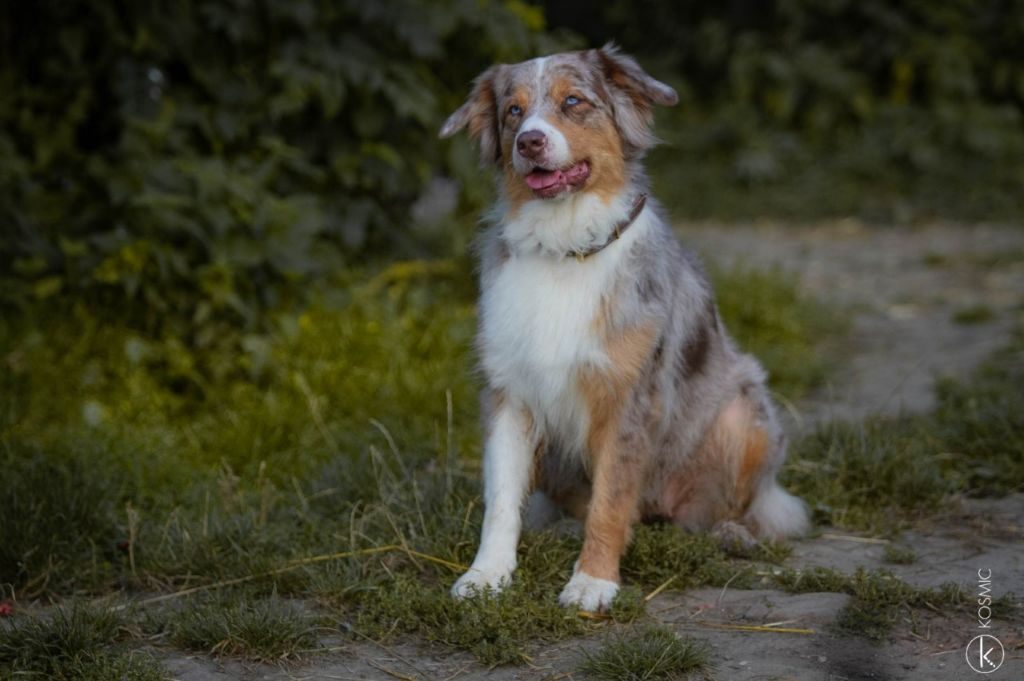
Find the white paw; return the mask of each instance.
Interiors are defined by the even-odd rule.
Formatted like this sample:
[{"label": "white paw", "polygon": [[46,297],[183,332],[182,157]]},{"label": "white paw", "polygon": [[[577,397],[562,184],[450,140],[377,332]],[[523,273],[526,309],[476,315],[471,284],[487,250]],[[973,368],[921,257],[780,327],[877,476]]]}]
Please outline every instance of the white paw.
[{"label": "white paw", "polygon": [[577,571],[564,588],[559,598],[559,602],[566,607],[576,607],[583,611],[597,612],[609,609],[619,589],[619,585],[612,581],[594,577],[583,572]]},{"label": "white paw", "polygon": [[450,590],[453,597],[461,599],[474,596],[489,591],[497,593],[510,583],[514,566],[494,566],[477,568],[473,566],[456,581]]}]

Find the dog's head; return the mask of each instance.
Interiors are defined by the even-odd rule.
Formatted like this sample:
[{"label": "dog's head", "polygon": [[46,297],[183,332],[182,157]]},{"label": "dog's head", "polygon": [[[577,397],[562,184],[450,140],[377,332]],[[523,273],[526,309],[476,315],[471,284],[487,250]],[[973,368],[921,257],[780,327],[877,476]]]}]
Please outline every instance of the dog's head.
[{"label": "dog's head", "polygon": [[609,45],[600,49],[558,54],[511,65],[501,64],[491,67],[477,78],[468,100],[446,121],[439,134],[447,138],[468,125],[469,135],[478,141],[484,163],[495,163],[503,169],[506,194],[516,204],[535,198],[548,199],[579,191],[614,194],[626,183],[626,163],[639,157],[656,142],[651,132],[652,104],[673,105],[678,101],[676,91],[645,73],[636,61]]}]

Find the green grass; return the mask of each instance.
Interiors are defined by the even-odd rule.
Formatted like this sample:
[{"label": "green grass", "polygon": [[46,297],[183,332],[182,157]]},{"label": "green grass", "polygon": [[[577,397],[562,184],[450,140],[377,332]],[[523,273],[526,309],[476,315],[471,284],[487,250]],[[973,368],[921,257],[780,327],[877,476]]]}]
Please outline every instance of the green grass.
[{"label": "green grass", "polygon": [[789,548],[773,544],[765,544],[753,550],[750,555],[739,556],[727,553],[718,540],[707,534],[689,534],[681,532],[671,523],[639,525],[635,528],[633,540],[623,558],[622,573],[627,580],[631,580],[653,589],[671,578],[673,588],[682,589],[705,585],[720,586],[729,583],[739,588],[753,584],[757,573],[766,564],[779,564],[788,554]]},{"label": "green grass", "polygon": [[[0,662],[31,670],[33,665],[61,664],[65,659],[72,659],[89,654],[117,639],[122,620],[114,614],[101,608],[91,608],[77,604],[55,610],[49,618],[27,616],[14,618],[0,630]],[[39,673],[44,673],[45,669],[38,669]]]},{"label": "green grass", "polygon": [[976,252],[959,253],[955,256],[934,252],[928,252],[922,258],[922,262],[929,267],[938,268],[946,268],[965,261],[973,268],[986,271],[999,269],[1016,267],[1024,262],[1024,249],[1018,248],[1012,248],[993,252],[984,253]]},{"label": "green grass", "polygon": [[534,572],[527,569],[518,572],[513,584],[498,595],[486,594],[473,599],[455,601],[441,585],[424,582],[417,576],[400,575],[394,580],[367,592],[358,607],[354,630],[363,637],[379,639],[401,634],[415,634],[429,640],[472,653],[483,665],[521,664],[529,660],[529,648],[543,641],[554,641],[585,634],[595,627],[557,603],[558,583],[539,579]]},{"label": "green grass", "polygon": [[807,295],[796,277],[779,269],[761,270],[740,266],[712,271],[719,308],[725,323],[742,348],[759,359],[768,371],[772,390],[786,399],[795,400],[822,382],[832,365],[828,359],[828,342],[845,332],[845,322],[840,312]]},{"label": "green grass", "polygon": [[[400,574],[350,595],[349,602],[356,619],[353,626],[359,634],[375,638],[402,633],[415,633],[427,639],[472,652],[483,664],[521,663],[538,642],[559,640],[593,631],[595,623],[557,605],[557,595],[568,579],[580,546],[578,539],[542,531],[526,535],[520,544],[519,567],[512,585],[500,594],[467,601],[455,601],[446,593],[454,574],[442,574],[439,580],[423,580],[423,572]],[[671,579],[669,586],[676,589],[707,585],[723,586],[727,583],[740,588],[760,583],[764,563],[728,556],[709,535],[684,535],[674,525],[640,525],[622,563],[625,585],[609,612],[613,621],[628,623],[643,619],[645,607],[644,595]],[[758,553],[759,560],[780,560],[782,552],[771,546]],[[475,536],[467,542],[475,547]]]},{"label": "green grass", "polygon": [[119,650],[118,642],[127,636],[122,629],[123,620],[111,610],[79,604],[73,604],[54,609],[45,615],[20,614],[5,623],[0,623],[0,678],[8,679],[35,678],[57,681],[165,681],[170,678],[161,665],[148,655],[135,651]]},{"label": "green grass", "polygon": [[[446,591],[476,549],[480,526],[478,413],[471,344],[475,323],[471,293],[460,288],[460,274],[409,265],[388,270],[364,286],[293,318],[282,318],[274,335],[249,339],[245,357],[203,357],[171,342],[143,341],[129,330],[77,311],[71,319],[5,321],[0,328],[0,463],[0,568],[20,599],[58,599],[71,595],[162,593],[238,579],[245,582],[146,608],[159,639],[193,650],[267,661],[295,660],[316,649],[320,634],[382,641],[407,633],[472,654],[485,664],[522,663],[538,643],[587,634],[604,625],[559,608],[557,598],[579,550],[579,539],[544,532],[524,537],[515,584],[507,594],[464,603],[452,602]],[[1024,376],[1019,343],[998,357],[969,384],[942,383],[936,412],[928,416],[831,426],[795,444],[785,481],[813,504],[821,520],[842,526],[890,532],[907,518],[932,512],[949,493],[1001,494],[1024,486],[1024,398],[1015,388]],[[836,326],[784,276],[739,270],[716,275],[727,321],[745,347],[765,354],[779,390],[797,395],[826,370],[784,367],[819,362],[815,339]],[[771,587],[786,546],[764,546],[747,555],[729,555],[708,536],[682,534],[669,525],[640,526],[622,565],[626,587],[612,611],[615,622],[643,621],[645,594],[671,579],[671,590],[700,586]],[[54,653],[5,658],[8,666],[68,665],[48,671],[75,677],[82,665],[106,666],[146,680],[148,659],[123,651],[141,642],[135,627],[89,626],[98,639],[55,638]],[[851,608],[849,628],[876,632],[922,601],[906,597],[872,624]],[[831,586],[871,604],[868,588],[838,581]],[[17,614],[3,636],[44,621]],[[291,598],[314,604],[309,613],[289,607]],[[386,544],[410,549],[366,553]],[[207,367],[221,364],[220,378]]]},{"label": "green grass", "polygon": [[967,325],[980,324],[992,320],[995,314],[990,306],[983,304],[979,304],[958,309],[953,314],[952,319],[956,324]]},{"label": "green grass", "polygon": [[932,415],[924,422],[925,426],[934,428],[934,437],[944,451],[934,458],[953,488],[966,494],[978,496],[999,495],[1024,489],[1024,403],[1024,391],[1019,390],[1024,381],[1024,331],[1018,331],[1012,344],[996,354],[981,367],[971,381],[963,383],[950,380],[942,380],[936,385],[937,405]]},{"label": "green grass", "polygon": [[951,263],[951,259],[948,255],[932,251],[928,251],[922,257],[922,263],[929,267],[938,269],[948,267]]},{"label": "green grass", "polygon": [[110,479],[100,453],[94,445],[73,443],[47,449],[20,441],[2,440],[0,444],[0,550],[0,574],[20,587],[22,594],[28,596],[47,591],[62,591],[92,587],[107,582],[116,571],[116,564],[119,559],[117,545],[124,538],[118,525],[116,503],[119,496],[118,483]]},{"label": "green grass", "polygon": [[909,547],[905,547],[890,543],[886,545],[883,550],[883,560],[888,563],[898,565],[909,565],[915,563],[917,559],[916,553]]},{"label": "green grass", "polygon": [[782,480],[810,503],[819,522],[892,534],[917,517],[934,513],[942,500],[955,493],[973,496],[1000,495],[1024,489],[1024,393],[1019,388],[1024,382],[1024,334],[1017,333],[1010,345],[985,362],[968,382],[945,380],[936,383],[936,408],[929,414],[891,418],[870,418],[861,423],[831,423],[795,443]]},{"label": "green grass", "polygon": [[134,651],[128,651],[115,654],[102,653],[91,653],[71,658],[35,660],[31,666],[15,667],[5,670],[0,666],[0,677],[6,681],[17,681],[35,678],[51,681],[170,681],[172,677],[157,660],[145,653]]},{"label": "green grass", "polygon": [[662,679],[678,679],[686,675],[707,671],[709,652],[706,644],[678,636],[668,628],[661,626],[647,625],[634,630],[609,636],[596,652],[584,651],[578,670],[587,677],[609,681],[644,681]]},{"label": "green grass", "polygon": [[937,460],[947,454],[917,419],[870,418],[862,423],[831,422],[794,444],[783,477],[784,483],[809,503],[814,513],[816,522],[879,532],[893,532],[913,517],[934,510],[938,501],[954,489],[948,477],[944,476]]},{"label": "green grass", "polygon": [[[947,616],[954,612],[966,613],[970,602],[970,596],[964,593],[956,583],[948,583],[936,588],[916,588],[884,570],[866,570],[860,567],[851,575],[828,568],[816,567],[808,570],[786,569],[774,574],[773,581],[776,586],[792,593],[808,593],[825,592],[850,594],[851,599],[841,611],[836,624],[837,630],[877,640],[884,638],[902,617],[909,617],[916,610],[925,609],[944,612]],[[1005,599],[1008,611],[1013,596]]]},{"label": "green grass", "polygon": [[[78,306],[65,315],[30,315],[0,323],[0,353],[6,370],[0,373],[0,517],[18,518],[18,523],[0,523],[0,569],[26,598],[85,590],[98,593],[124,582],[146,588],[168,588],[193,573],[214,579],[267,570],[283,558],[335,549],[341,536],[347,544],[364,529],[352,526],[369,508],[394,508],[398,496],[416,505],[419,491],[395,490],[405,484],[435,486],[438,479],[421,471],[441,466],[445,484],[473,494],[480,439],[472,341],[476,326],[470,273],[448,262],[397,264],[296,317],[281,316],[270,335],[243,338],[243,354],[188,348],[176,339],[149,339]],[[777,389],[793,397],[823,374],[813,343],[828,325],[822,308],[799,293],[796,281],[781,274],[736,270],[716,275],[724,316],[745,348],[764,354]],[[384,517],[366,513],[373,530],[396,542],[408,531],[426,534],[426,527],[379,526]]]},{"label": "green grass", "polygon": [[220,656],[238,657],[259,662],[272,663],[290,662],[315,652],[318,645],[315,625],[311,617],[296,606],[275,598],[257,600],[239,599],[237,595],[227,598],[193,601],[173,614],[168,625],[173,643],[184,649]]}]

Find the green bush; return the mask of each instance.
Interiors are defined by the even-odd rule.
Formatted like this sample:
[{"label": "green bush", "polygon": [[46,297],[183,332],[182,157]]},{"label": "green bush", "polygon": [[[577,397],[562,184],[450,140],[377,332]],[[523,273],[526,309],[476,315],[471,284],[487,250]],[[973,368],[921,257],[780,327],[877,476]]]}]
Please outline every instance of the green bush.
[{"label": "green bush", "polygon": [[282,0],[206,0],[127,4],[45,1],[7,4],[0,12],[3,40],[0,86],[0,304],[25,308],[58,297],[86,300],[109,309],[129,309],[148,332],[167,329],[190,346],[205,347],[222,342],[225,328],[260,328],[263,310],[289,303],[325,277],[372,254],[400,255],[459,250],[468,232],[449,226],[425,232],[423,223],[447,218],[456,205],[423,206],[420,197],[444,195],[434,183],[441,174],[470,183],[468,198],[481,191],[475,157],[466,141],[443,147],[435,134],[445,115],[464,97],[472,77],[496,59],[515,60],[547,48],[541,12],[517,0],[469,2]]},{"label": "green bush", "polygon": [[545,2],[550,25],[580,30],[593,44],[613,38],[681,91],[681,105],[665,113],[658,132],[672,144],[654,153],[658,192],[683,214],[729,220],[769,216],[803,220],[852,214],[875,220],[996,219],[1018,221],[1024,205],[1017,190],[1024,178],[1024,6],[1000,1],[983,5],[967,0],[888,2],[884,0],[794,0],[664,3],[651,0],[606,2],[597,16],[588,15],[589,2]]}]

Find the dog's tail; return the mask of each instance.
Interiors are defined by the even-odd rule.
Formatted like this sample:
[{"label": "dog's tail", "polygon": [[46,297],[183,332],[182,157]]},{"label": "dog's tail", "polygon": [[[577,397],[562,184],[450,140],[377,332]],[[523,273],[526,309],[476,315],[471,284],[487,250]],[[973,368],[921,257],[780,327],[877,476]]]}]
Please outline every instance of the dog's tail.
[{"label": "dog's tail", "polygon": [[802,500],[784,490],[777,481],[773,480],[761,489],[751,503],[747,513],[747,525],[756,529],[757,537],[764,539],[779,539],[803,535],[808,531],[810,524],[807,508]]}]

